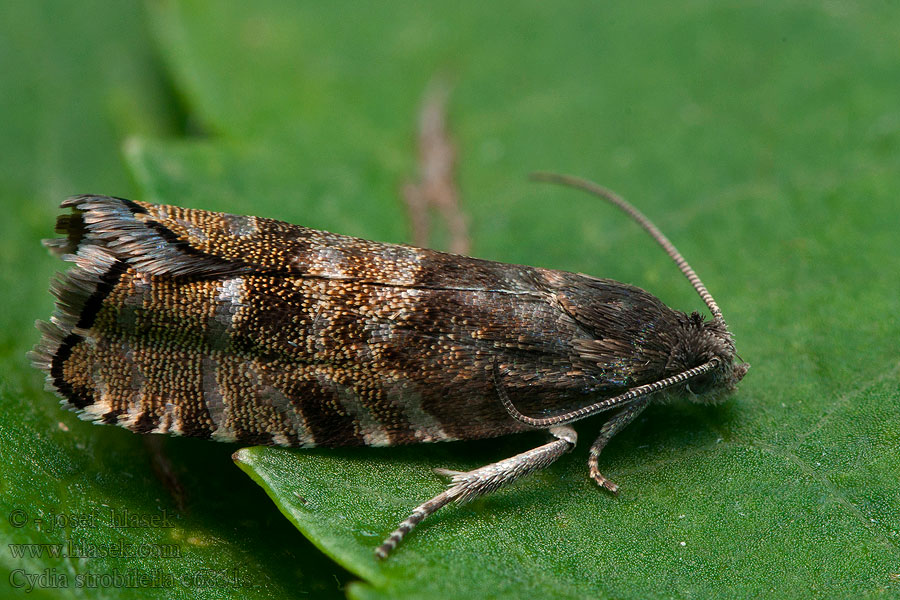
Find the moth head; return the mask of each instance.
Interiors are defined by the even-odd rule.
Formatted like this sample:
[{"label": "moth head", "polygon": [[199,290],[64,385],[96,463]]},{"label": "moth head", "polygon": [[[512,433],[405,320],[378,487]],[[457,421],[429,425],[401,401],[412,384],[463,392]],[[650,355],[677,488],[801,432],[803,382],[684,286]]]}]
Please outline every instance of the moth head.
[{"label": "moth head", "polygon": [[704,320],[699,313],[695,312],[690,315],[686,315],[678,341],[672,349],[666,371],[670,373],[678,373],[714,361],[718,362],[714,368],[687,381],[685,385],[685,390],[690,398],[696,402],[711,403],[722,401],[727,394],[733,390],[749,369],[749,365],[742,362],[735,362],[737,356],[732,334],[728,330],[723,319]]}]

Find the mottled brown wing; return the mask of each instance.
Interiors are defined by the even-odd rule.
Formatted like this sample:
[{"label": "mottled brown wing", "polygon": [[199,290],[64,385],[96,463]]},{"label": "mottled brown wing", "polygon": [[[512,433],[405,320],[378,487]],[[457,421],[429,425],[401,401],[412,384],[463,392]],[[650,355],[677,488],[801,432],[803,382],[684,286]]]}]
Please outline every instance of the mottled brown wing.
[{"label": "mottled brown wing", "polygon": [[620,371],[605,379],[580,360],[573,342],[593,337],[566,310],[557,290],[581,282],[581,276],[493,262],[336,235],[271,220],[140,203],[109,197],[83,196],[64,203],[76,211],[60,218],[57,229],[67,237],[47,244],[76,265],[52,286],[59,306],[31,359],[47,373],[48,385],[86,418],[118,424],[139,432],[164,432],[254,443],[310,446],[381,445],[496,436],[524,427],[505,413],[494,388],[494,368],[520,408],[538,415],[585,402],[588,395],[613,392],[624,384]]},{"label": "mottled brown wing", "polygon": [[505,264],[454,255],[398,244],[387,244],[331,233],[255,216],[242,216],[99,196],[79,196],[68,200],[61,205],[75,209],[75,214],[61,216],[56,230],[67,235],[66,239],[52,240],[47,244],[59,253],[72,252],[84,242],[102,247],[146,275],[192,276],[206,277],[255,273],[275,273],[340,280],[363,281],[386,285],[491,290],[518,293],[535,292],[532,282]]}]

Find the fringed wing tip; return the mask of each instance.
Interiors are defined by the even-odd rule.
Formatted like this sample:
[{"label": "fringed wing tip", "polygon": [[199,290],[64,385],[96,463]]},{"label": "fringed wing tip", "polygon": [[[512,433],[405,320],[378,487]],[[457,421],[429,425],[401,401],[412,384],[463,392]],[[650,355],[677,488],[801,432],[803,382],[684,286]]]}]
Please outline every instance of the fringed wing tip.
[{"label": "fringed wing tip", "polygon": [[74,195],[67,198],[60,203],[60,208],[78,208],[78,205],[84,201],[97,199],[102,200],[116,200],[116,198],[106,196],[91,194],[82,194],[78,195]]},{"label": "fringed wing tip", "polygon": [[87,233],[83,217],[82,205],[88,201],[111,201],[116,199],[108,197],[86,194],[69,197],[59,204],[62,209],[71,208],[75,212],[59,214],[56,221],[55,231],[65,237],[42,239],[42,244],[54,255],[65,259],[65,255],[74,254],[82,243]]},{"label": "fringed wing tip", "polygon": [[76,248],[68,238],[48,238],[41,241],[42,245],[50,251],[55,256],[60,257],[73,251]]},{"label": "fringed wing tip", "polygon": [[60,394],[53,382],[51,372],[53,359],[61,346],[66,334],[56,323],[36,319],[35,326],[41,335],[41,340],[25,355],[32,365],[46,374],[45,389]]},{"label": "fringed wing tip", "polygon": [[34,349],[26,353],[26,357],[34,368],[38,369],[46,373],[50,372],[51,364],[51,356],[46,353],[43,347],[38,346]]},{"label": "fringed wing tip", "polygon": [[173,232],[165,222],[170,207],[146,205],[125,199],[111,196],[82,195],[69,198],[60,206],[76,209],[77,213],[60,218],[57,231],[68,234],[68,240],[50,243],[53,251],[73,252],[92,264],[97,262],[87,253],[102,251],[138,270],[152,276],[168,275],[172,276],[193,275],[213,276],[248,271],[248,265],[210,255],[194,246],[194,241],[183,237],[183,232]]}]

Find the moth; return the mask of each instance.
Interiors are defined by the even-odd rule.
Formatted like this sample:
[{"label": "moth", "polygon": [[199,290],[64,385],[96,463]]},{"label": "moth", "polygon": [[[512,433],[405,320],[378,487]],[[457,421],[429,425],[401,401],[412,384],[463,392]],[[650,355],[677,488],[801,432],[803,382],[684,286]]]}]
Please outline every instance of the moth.
[{"label": "moth", "polygon": [[623,210],[665,249],[708,306],[712,319],[673,310],[643,289],[615,281],[562,271],[489,261],[403,245],[379,243],[252,216],[239,216],[89,194],[64,200],[55,230],[63,236],[44,244],[74,267],[51,282],[57,308],[49,323],[37,322],[43,336],[29,357],[46,375],[47,386],[85,420],[122,426],[138,433],[164,433],[243,443],[297,447],[381,446],[496,437],[529,430],[547,430],[552,440],[538,448],[468,472],[438,470],[451,480],[448,489],[415,509],[374,552],[384,559],[420,521],[449,503],[469,501],[549,465],[577,444],[572,422],[603,412],[611,413],[589,451],[589,475],[613,494],[618,487],[599,472],[598,457],[609,441],[655,400],[683,394],[698,402],[717,402],[742,379],[749,365],[736,361],[735,346],[720,309],[692,268],[662,233],[632,205],[605,188],[570,176],[543,174],[538,178],[585,189]]}]

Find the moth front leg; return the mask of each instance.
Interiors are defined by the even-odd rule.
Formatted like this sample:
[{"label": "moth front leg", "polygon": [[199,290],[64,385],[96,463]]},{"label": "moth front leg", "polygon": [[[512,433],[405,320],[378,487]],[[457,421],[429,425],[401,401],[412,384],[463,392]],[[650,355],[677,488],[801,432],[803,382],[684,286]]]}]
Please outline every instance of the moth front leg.
[{"label": "moth front leg", "polygon": [[636,418],[649,404],[650,396],[645,396],[634,401],[612,416],[602,427],[599,435],[590,448],[588,464],[590,476],[599,485],[614,494],[618,494],[618,486],[600,473],[598,466],[599,455],[610,439],[618,433]]},{"label": "moth front leg", "polygon": [[435,469],[438,474],[450,477],[451,481],[449,488],[437,496],[417,507],[375,551],[377,558],[384,559],[415,526],[427,517],[451,502],[464,503],[491,492],[518,479],[548,466],[576,445],[577,437],[575,430],[568,426],[557,426],[548,430],[556,439],[542,446],[501,461],[467,472],[462,472],[443,469]]}]

